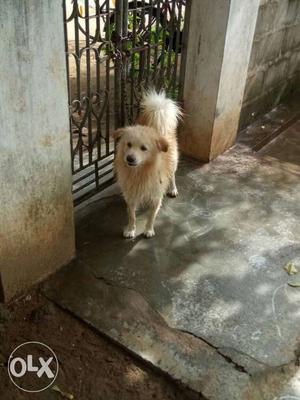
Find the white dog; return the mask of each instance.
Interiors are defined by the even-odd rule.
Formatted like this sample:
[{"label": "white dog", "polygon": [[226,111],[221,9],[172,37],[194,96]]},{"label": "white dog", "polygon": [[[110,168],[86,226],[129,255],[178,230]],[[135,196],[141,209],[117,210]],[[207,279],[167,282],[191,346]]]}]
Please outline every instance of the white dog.
[{"label": "white dog", "polygon": [[137,125],[121,128],[115,131],[114,138],[120,138],[114,163],[116,175],[128,208],[128,224],[124,231],[124,238],[135,238],[136,224],[136,210],[140,205],[148,206],[150,210],[144,233],[147,238],[154,236],[154,222],[161,205],[163,197],[166,193],[173,197],[178,196],[175,180],[175,174],[178,162],[178,149],[176,135],[176,131],[181,112],[175,102],[167,98],[163,92],[159,93],[152,91],[143,97],[141,104],[141,112],[137,120]]}]

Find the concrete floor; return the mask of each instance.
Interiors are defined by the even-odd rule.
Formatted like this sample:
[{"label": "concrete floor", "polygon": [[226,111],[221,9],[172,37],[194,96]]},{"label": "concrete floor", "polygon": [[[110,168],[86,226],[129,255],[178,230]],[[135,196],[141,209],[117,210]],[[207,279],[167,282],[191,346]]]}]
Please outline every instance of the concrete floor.
[{"label": "concrete floor", "polygon": [[[289,280],[300,281],[300,122],[298,121],[257,153],[252,153],[246,145],[240,144],[210,164],[202,166],[191,160],[182,159],[177,176],[180,195],[175,199],[166,199],[157,221],[155,238],[148,240],[139,235],[135,240],[123,240],[121,233],[126,217],[124,202],[118,194],[89,203],[88,207],[80,209],[77,216],[77,261],[54,277],[46,287],[47,296],[140,357],[208,399],[232,400],[251,399],[293,400],[300,399],[299,343],[300,325],[300,289],[288,285]],[[298,266],[299,275],[289,276],[283,268],[291,260]],[[146,214],[140,212],[138,219],[138,232],[142,232]]]}]

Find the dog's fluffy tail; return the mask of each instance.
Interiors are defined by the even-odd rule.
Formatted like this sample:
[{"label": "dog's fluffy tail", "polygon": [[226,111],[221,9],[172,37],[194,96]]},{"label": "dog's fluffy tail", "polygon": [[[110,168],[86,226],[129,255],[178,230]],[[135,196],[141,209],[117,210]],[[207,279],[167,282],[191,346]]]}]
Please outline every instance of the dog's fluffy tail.
[{"label": "dog's fluffy tail", "polygon": [[164,135],[172,133],[175,133],[178,123],[178,122],[182,115],[181,111],[177,104],[172,100],[166,97],[165,92],[160,92],[158,93],[153,90],[146,93],[143,97],[141,104],[141,112],[138,119],[138,123],[149,126],[157,130],[160,134]]}]

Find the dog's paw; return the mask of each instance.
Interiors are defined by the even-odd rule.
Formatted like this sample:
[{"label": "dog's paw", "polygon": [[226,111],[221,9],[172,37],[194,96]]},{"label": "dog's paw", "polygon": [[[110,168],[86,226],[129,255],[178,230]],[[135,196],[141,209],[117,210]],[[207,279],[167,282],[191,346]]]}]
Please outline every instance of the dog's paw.
[{"label": "dog's paw", "polygon": [[155,232],[154,229],[149,229],[151,230],[146,230],[144,231],[144,235],[146,238],[150,238],[155,236]]},{"label": "dog's paw", "polygon": [[167,195],[170,197],[174,198],[178,196],[178,191],[176,187],[175,189],[168,191]]},{"label": "dog's paw", "polygon": [[135,231],[134,229],[132,230],[125,228],[123,232],[123,237],[126,238],[134,238],[135,236]]}]

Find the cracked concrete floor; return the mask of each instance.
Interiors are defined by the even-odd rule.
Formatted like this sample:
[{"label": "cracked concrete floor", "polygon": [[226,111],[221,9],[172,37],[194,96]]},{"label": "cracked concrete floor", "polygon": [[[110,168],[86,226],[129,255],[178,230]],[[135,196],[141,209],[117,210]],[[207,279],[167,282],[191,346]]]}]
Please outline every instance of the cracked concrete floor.
[{"label": "cracked concrete floor", "polygon": [[[126,217],[124,201],[117,195],[91,203],[77,214],[78,260],[56,275],[45,288],[48,297],[147,361],[208,399],[266,399],[281,400],[300,399],[300,373],[298,369],[300,321],[300,289],[288,286],[288,281],[300,279],[300,275],[291,277],[282,269],[290,260],[300,267],[300,122],[297,122],[256,154],[240,144],[208,165],[201,166],[195,162],[183,159],[176,177],[181,195],[176,199],[166,199],[156,224],[156,237],[150,241],[139,235],[135,240],[123,240],[121,233]],[[138,232],[142,232],[145,216],[142,211],[138,218]]]}]

